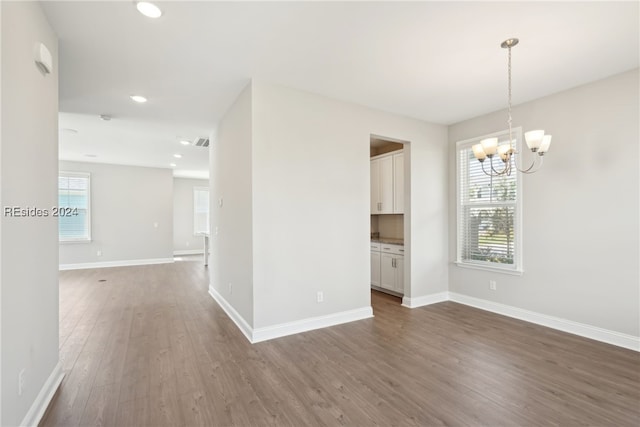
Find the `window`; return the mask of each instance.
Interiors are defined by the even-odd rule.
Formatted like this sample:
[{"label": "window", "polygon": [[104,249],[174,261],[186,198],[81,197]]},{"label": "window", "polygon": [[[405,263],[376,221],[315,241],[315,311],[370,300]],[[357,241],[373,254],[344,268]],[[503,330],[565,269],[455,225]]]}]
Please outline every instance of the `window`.
[{"label": "window", "polygon": [[205,187],[194,187],[193,191],[194,209],[194,234],[205,233],[209,234],[209,189]]},{"label": "window", "polygon": [[77,172],[60,172],[58,182],[58,202],[59,242],[91,241],[90,222],[90,174]]},{"label": "window", "polygon": [[[496,269],[517,272],[522,272],[521,257],[521,190],[519,173],[514,169],[510,176],[490,177],[483,172],[482,165],[474,156],[471,147],[486,137],[498,137],[499,145],[507,144],[509,139],[507,130],[494,134],[458,142],[457,149],[457,264],[463,266]],[[512,133],[516,149],[519,147],[521,139],[521,128],[516,128]],[[495,169],[501,170],[502,162],[498,155],[493,159]],[[490,158],[484,161],[484,166],[487,171],[491,168]]]}]

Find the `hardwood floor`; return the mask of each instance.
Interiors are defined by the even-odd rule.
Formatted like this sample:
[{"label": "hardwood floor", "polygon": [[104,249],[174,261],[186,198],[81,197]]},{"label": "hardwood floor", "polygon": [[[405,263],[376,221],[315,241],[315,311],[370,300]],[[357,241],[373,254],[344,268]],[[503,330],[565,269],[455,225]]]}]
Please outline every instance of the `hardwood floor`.
[{"label": "hardwood floor", "polygon": [[42,422],[42,426],[228,426],[403,425],[414,426],[459,425],[485,426],[556,425],[637,426],[640,422],[640,354],[450,302],[412,310],[399,306],[399,299],[373,291],[374,318],[251,345],[207,293],[208,276],[198,257],[188,261],[162,265],[60,272],[60,353],[66,376]]}]

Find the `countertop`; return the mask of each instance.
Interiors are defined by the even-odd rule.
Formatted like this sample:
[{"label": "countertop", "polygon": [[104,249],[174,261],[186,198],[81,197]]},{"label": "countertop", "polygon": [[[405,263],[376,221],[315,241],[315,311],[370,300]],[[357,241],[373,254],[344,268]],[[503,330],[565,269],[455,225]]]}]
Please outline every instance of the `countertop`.
[{"label": "countertop", "polygon": [[404,239],[392,238],[388,238],[381,237],[377,238],[371,238],[371,242],[378,243],[390,244],[399,245],[404,245]]}]

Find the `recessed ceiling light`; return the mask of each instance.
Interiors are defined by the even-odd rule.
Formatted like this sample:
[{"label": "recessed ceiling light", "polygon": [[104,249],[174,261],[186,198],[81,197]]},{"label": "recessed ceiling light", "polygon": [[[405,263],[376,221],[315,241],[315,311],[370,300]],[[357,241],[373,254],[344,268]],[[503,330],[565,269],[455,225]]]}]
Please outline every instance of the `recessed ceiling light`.
[{"label": "recessed ceiling light", "polygon": [[134,101],[138,103],[143,103],[147,102],[147,100],[144,96],[136,95],[130,95],[130,98]]},{"label": "recessed ceiling light", "polygon": [[182,158],[182,155],[180,154],[174,154],[174,157],[177,158]]},{"label": "recessed ceiling light", "polygon": [[175,167],[178,165],[175,163],[170,163],[170,167]]},{"label": "recessed ceiling light", "polygon": [[186,140],[181,140],[180,142],[181,144],[187,146],[185,145],[190,145],[191,143],[190,141]]},{"label": "recessed ceiling light", "polygon": [[139,12],[144,15],[150,18],[157,18],[161,16],[162,12],[160,8],[154,4],[149,2],[136,2],[136,7]]},{"label": "recessed ceiling light", "polygon": [[111,120],[111,116],[106,114],[102,114],[98,117],[102,120],[105,121],[109,121]]}]

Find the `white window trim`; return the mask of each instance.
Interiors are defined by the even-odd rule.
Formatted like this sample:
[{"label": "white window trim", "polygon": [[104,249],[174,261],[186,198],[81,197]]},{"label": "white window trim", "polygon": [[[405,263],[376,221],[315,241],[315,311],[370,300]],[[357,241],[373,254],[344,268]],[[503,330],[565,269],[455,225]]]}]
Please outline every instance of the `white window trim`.
[{"label": "white window trim", "polygon": [[[456,259],[455,263],[458,267],[488,271],[513,275],[521,275],[524,273],[523,258],[523,222],[522,217],[523,195],[523,180],[521,174],[516,181],[516,211],[514,217],[514,229],[515,239],[514,246],[515,254],[513,267],[502,267],[497,263],[493,263],[482,261],[469,262],[461,259],[462,238],[458,221],[462,208],[460,190],[460,158],[459,153],[461,149],[468,148],[486,138],[508,136],[508,130],[505,130],[493,133],[456,142],[456,242]],[[512,129],[512,135],[516,140],[516,149],[520,154],[522,142],[522,127],[517,127]],[[518,174],[519,172],[513,169],[512,173]]]},{"label": "white window trim", "polygon": [[[59,234],[59,244],[67,244],[90,243],[92,242],[92,228],[91,213],[92,209],[91,204],[91,195],[92,191],[91,186],[91,174],[87,172],[80,172],[62,171],[58,171],[58,177],[63,176],[75,177],[79,177],[86,178],[88,183],[87,200],[87,215],[88,229],[87,238],[73,238],[61,239]],[[58,189],[58,195],[59,193],[59,187]]]}]

